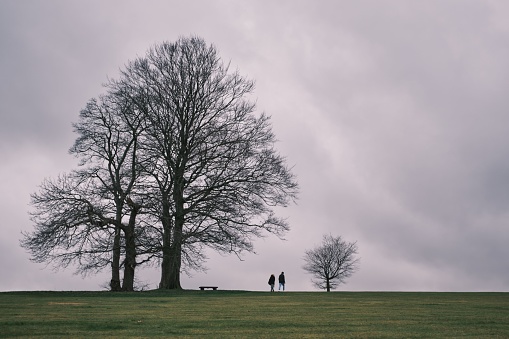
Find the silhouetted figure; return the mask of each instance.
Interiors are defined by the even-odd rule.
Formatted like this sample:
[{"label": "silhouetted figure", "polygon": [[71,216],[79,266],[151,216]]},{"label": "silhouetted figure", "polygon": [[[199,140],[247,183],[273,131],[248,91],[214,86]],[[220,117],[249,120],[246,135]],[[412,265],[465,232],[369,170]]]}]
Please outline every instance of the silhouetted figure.
[{"label": "silhouetted figure", "polygon": [[282,273],[280,274],[278,279],[279,281],[279,290],[283,289],[284,292],[285,290],[285,277],[284,272],[280,272]]},{"label": "silhouetted figure", "polygon": [[274,292],[275,279],[275,275],[273,274],[272,273],[269,279],[268,283],[271,287],[271,292]]}]

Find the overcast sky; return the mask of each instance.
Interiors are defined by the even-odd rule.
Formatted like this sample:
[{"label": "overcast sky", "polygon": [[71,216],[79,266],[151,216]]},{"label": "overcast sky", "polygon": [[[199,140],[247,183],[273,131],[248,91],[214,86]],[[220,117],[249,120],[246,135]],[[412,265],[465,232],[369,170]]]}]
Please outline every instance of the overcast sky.
[{"label": "overcast sky", "polygon": [[[361,269],[338,290],[409,291],[509,291],[509,36],[509,2],[503,0],[351,1],[235,1],[142,1],[0,0],[0,273],[0,291],[21,290],[101,290],[109,280],[109,272],[84,278],[73,274],[73,269],[56,272],[29,261],[29,255],[19,246],[20,232],[34,229],[28,217],[30,195],[45,178],[53,178],[76,167],[78,162],[67,153],[75,138],[71,126],[88,100],[104,92],[102,84],[118,75],[118,70],[156,43],[176,40],[182,36],[198,35],[217,47],[222,58],[256,83],[257,109],[272,116],[273,130],[279,140],[277,147],[293,167],[302,191],[298,203],[281,211],[292,226],[284,241],[271,236],[255,241],[255,253],[238,258],[210,253],[206,272],[182,277],[183,288],[193,289],[208,283],[223,289],[266,290],[269,275],[286,271],[288,290],[316,290],[302,268],[304,251],[319,244],[324,234],[340,235],[345,240],[358,242]],[[154,289],[159,281],[159,271],[137,270],[139,281]]]}]

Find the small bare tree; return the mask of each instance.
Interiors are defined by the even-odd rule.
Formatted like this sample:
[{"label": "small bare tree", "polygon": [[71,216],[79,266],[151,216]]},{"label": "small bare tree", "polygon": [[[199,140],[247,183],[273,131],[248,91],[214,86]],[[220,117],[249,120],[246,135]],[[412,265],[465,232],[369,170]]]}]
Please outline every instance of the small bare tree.
[{"label": "small bare tree", "polygon": [[324,235],[323,240],[321,245],[311,250],[305,251],[305,264],[302,268],[314,276],[313,284],[320,289],[325,289],[329,292],[340,284],[345,282],[345,279],[351,276],[358,269],[359,259],[354,256],[357,254],[357,247],[356,242],[345,242],[340,236],[334,237],[331,235]]}]

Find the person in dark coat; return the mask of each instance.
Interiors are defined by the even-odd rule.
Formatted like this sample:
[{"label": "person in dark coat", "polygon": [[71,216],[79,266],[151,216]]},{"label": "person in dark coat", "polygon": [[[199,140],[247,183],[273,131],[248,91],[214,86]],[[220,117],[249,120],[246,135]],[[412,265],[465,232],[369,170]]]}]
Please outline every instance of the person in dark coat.
[{"label": "person in dark coat", "polygon": [[278,279],[279,281],[279,290],[283,289],[284,292],[285,288],[285,277],[284,272],[280,272],[282,273],[280,274]]},{"label": "person in dark coat", "polygon": [[275,275],[273,274],[272,273],[269,279],[268,283],[271,287],[271,292],[274,292],[275,279]]}]

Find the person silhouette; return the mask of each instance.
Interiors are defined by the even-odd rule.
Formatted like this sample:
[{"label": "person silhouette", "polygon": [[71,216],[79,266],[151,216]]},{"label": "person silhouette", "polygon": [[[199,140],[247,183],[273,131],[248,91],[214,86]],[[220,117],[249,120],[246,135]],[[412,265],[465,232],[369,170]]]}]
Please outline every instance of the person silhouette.
[{"label": "person silhouette", "polygon": [[275,279],[275,275],[273,274],[272,273],[269,279],[268,283],[271,287],[271,292],[274,292]]},{"label": "person silhouette", "polygon": [[284,292],[285,290],[285,277],[284,272],[280,272],[282,273],[280,274],[278,279],[279,283],[279,290],[283,289]]}]

